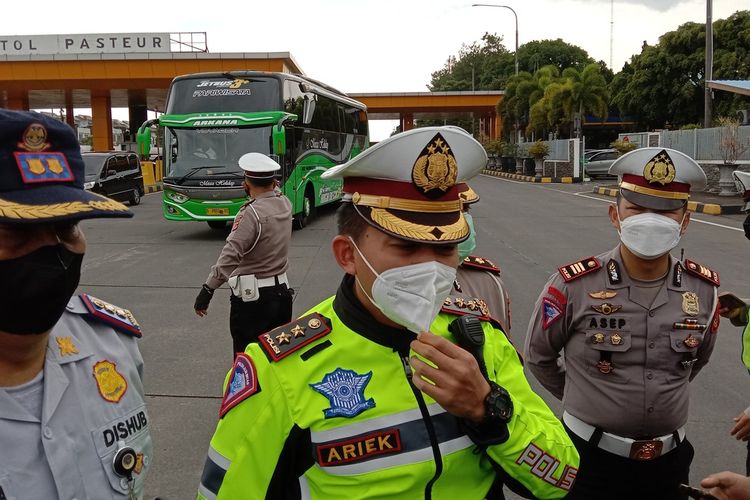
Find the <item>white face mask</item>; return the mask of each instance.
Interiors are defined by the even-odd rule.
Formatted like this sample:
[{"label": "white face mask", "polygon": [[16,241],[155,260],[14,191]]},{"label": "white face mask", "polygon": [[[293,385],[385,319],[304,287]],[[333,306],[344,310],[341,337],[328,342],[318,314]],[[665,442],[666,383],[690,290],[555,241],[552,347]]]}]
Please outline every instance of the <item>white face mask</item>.
[{"label": "white face mask", "polygon": [[351,238],[349,238],[357,251],[376,278],[372,286],[372,297],[367,293],[356,276],[357,284],[370,301],[389,319],[415,333],[426,332],[438,314],[446,297],[450,294],[456,275],[456,269],[435,261],[431,261],[389,269],[378,274]]},{"label": "white face mask", "polygon": [[648,212],[628,217],[623,220],[618,219],[620,226],[619,236],[622,242],[634,255],[646,260],[652,260],[666,254],[679,243],[681,236],[682,223],[684,219],[679,223],[668,217],[654,213]]}]

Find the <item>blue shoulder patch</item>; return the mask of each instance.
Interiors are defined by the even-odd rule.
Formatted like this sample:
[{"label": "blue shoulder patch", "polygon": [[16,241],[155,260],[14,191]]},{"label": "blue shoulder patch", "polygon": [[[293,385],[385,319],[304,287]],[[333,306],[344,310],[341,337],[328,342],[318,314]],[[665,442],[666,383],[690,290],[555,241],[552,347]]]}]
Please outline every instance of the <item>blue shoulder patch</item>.
[{"label": "blue shoulder patch", "polygon": [[139,338],[143,336],[140,326],[130,311],[113,305],[95,297],[85,294],[81,294],[80,297],[90,316],[101,322],[110,326],[120,331]]}]

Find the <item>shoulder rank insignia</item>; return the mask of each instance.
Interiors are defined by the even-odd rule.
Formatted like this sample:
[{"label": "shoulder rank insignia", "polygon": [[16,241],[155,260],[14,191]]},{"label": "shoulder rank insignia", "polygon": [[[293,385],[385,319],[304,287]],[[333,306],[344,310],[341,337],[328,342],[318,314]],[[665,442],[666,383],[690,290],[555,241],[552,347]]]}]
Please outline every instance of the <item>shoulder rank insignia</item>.
[{"label": "shoulder rank insignia", "polygon": [[686,259],[684,267],[687,271],[689,273],[701,278],[718,287],[720,283],[719,273],[688,259]]},{"label": "shoulder rank insignia", "polygon": [[242,401],[260,391],[256,368],[251,358],[246,353],[238,353],[233,364],[229,381],[225,390],[219,413],[221,419],[230,410]]},{"label": "shoulder rank insignia", "polygon": [[458,315],[472,314],[472,315],[489,318],[490,314],[489,308],[487,304],[484,300],[478,298],[458,297],[448,296],[444,301],[441,311],[451,314]]},{"label": "shoulder rank insignia", "polygon": [[364,392],[373,374],[372,370],[362,376],[354,371],[340,368],[336,368],[333,372],[326,374],[320,383],[310,384],[311,388],[328,398],[331,407],[323,410],[325,418],[342,417],[351,418],[356,416],[364,411],[375,407],[375,402],[373,398],[366,399]]},{"label": "shoulder rank insignia", "polygon": [[327,318],[317,313],[312,313],[297,320],[260,335],[257,339],[271,361],[278,361],[316,340],[326,335],[331,331],[330,322]]},{"label": "shoulder rank insignia", "polygon": [[140,326],[130,311],[113,305],[87,294],[81,294],[80,298],[91,316],[104,323],[133,336],[140,338],[142,334]]},{"label": "shoulder rank insignia", "polygon": [[600,262],[594,257],[589,257],[589,258],[581,260],[575,262],[558,268],[559,271],[565,282],[569,282],[581,277],[592,272],[596,271],[602,267]]},{"label": "shoulder rank insignia", "polygon": [[501,274],[501,269],[490,260],[482,257],[470,255],[463,259],[461,264],[466,267],[470,268],[483,270],[491,272],[495,274]]}]

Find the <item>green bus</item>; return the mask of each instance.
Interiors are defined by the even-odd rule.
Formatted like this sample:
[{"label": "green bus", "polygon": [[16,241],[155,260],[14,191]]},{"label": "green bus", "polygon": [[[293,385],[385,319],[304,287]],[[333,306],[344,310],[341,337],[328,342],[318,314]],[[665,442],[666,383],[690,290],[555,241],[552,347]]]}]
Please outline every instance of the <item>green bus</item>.
[{"label": "green bus", "polygon": [[279,180],[282,191],[292,202],[295,225],[304,228],[318,206],[338,201],[342,195],[342,181],[321,179],[320,175],[329,168],[347,161],[369,146],[367,110],[365,105],[322,83],[300,75],[253,71],[233,71],[222,73],[199,73],[176,77],[170,85],[165,114],[144,123],[139,130],[137,140],[142,154],[148,154],[151,144],[151,126],[158,126],[162,137],[165,174],[163,181],[163,214],[166,219],[177,221],[206,221],[211,228],[223,228],[235,215],[247,198],[242,186],[243,174],[237,161],[246,152],[260,152],[268,155],[282,166]]}]

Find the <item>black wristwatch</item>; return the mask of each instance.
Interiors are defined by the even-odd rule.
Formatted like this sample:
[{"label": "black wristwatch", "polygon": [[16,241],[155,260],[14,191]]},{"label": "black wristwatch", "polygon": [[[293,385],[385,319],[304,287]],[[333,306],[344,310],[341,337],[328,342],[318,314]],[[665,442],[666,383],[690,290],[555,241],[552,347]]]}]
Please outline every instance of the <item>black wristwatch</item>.
[{"label": "black wristwatch", "polygon": [[513,404],[510,396],[507,390],[492,381],[489,381],[491,390],[485,401],[485,407],[486,411],[485,420],[489,422],[498,422],[506,425],[510,420],[513,414]]}]

